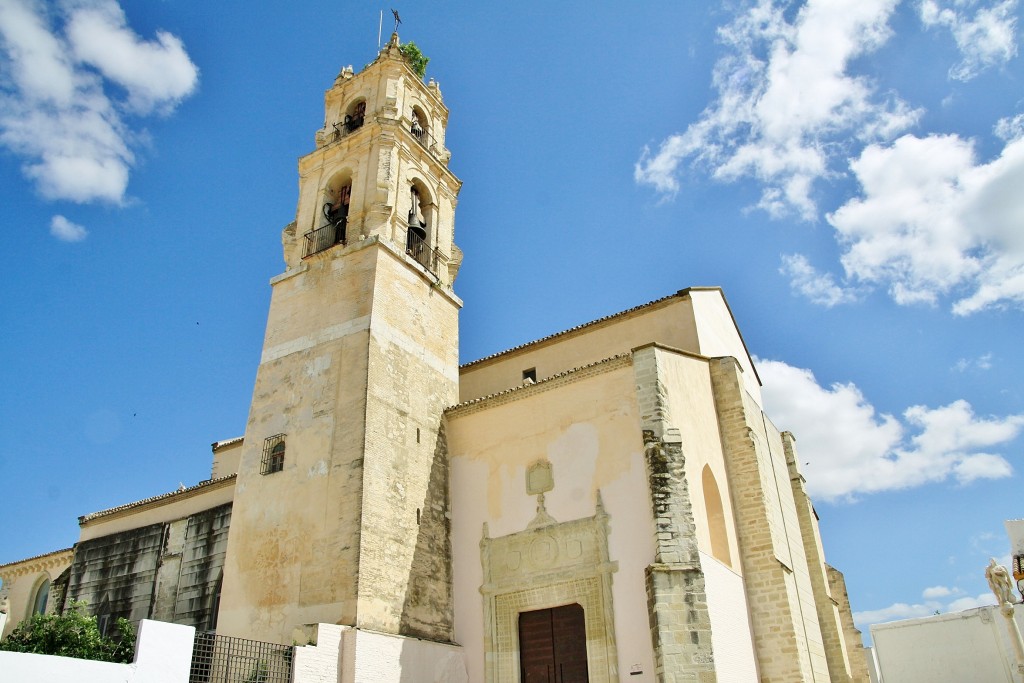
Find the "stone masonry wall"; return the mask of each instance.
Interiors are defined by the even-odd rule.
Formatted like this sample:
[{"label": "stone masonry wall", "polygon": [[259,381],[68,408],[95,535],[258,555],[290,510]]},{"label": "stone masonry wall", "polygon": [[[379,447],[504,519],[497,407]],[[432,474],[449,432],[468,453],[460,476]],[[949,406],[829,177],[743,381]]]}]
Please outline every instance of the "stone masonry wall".
[{"label": "stone masonry wall", "polygon": [[453,634],[447,455],[440,429],[444,408],[457,402],[457,306],[396,254],[381,248],[378,257],[368,365],[362,520],[361,524],[357,627],[381,632],[450,642]]},{"label": "stone masonry wall", "polygon": [[232,506],[227,504],[170,522],[151,525],[82,542],[76,548],[69,581],[68,596],[87,602],[89,612],[99,617],[101,627],[112,630],[118,617],[125,617],[134,621],[149,618],[203,628],[211,628],[220,581]]},{"label": "stone masonry wall", "polygon": [[657,679],[666,682],[710,683],[716,680],[704,575],[701,566],[680,438],[671,425],[668,400],[664,386],[659,379],[658,350],[654,345],[634,350],[634,364],[652,506],[656,527],[656,560],[646,570],[649,610]]},{"label": "stone masonry wall", "polygon": [[788,468],[807,560],[808,569],[831,683],[847,683],[851,680],[850,661],[843,636],[838,604],[831,595],[825,570],[824,556],[817,524],[817,520],[811,501],[805,491],[803,476],[799,473],[795,442],[793,435],[786,432],[782,434]]},{"label": "stone masonry wall", "polygon": [[67,596],[88,603],[88,612],[98,616],[101,629],[109,633],[115,626],[117,617],[125,617],[135,622],[151,616],[154,599],[154,587],[164,545],[166,524],[156,524],[82,542],[76,547]]},{"label": "stone masonry wall", "polygon": [[232,510],[232,504],[226,504],[188,517],[176,594],[174,602],[174,623],[190,625],[200,630],[213,628],[217,598],[219,594]]},{"label": "stone masonry wall", "polygon": [[[315,623],[356,624],[365,422],[367,362],[376,247],[372,244],[346,248],[339,246],[305,260],[302,267],[274,279],[262,359],[257,374],[238,473],[217,631],[226,635],[287,644],[293,640],[293,629]],[[267,437],[285,434],[284,464],[280,472],[264,473],[261,459]]]},{"label": "stone masonry wall", "polygon": [[815,680],[808,656],[796,587],[790,558],[781,559],[777,556],[775,536],[782,533],[775,476],[763,467],[754,434],[763,431],[762,417],[747,408],[740,367],[733,358],[720,358],[710,364],[719,422],[729,475],[729,486],[735,506],[735,516],[742,564],[761,679],[765,683],[777,683]]},{"label": "stone masonry wall", "polygon": [[851,680],[857,683],[867,683],[870,679],[863,643],[862,633],[854,624],[853,618],[844,576],[840,571],[826,564],[826,570],[831,594],[837,603],[841,621],[846,648],[849,659],[851,674]]}]

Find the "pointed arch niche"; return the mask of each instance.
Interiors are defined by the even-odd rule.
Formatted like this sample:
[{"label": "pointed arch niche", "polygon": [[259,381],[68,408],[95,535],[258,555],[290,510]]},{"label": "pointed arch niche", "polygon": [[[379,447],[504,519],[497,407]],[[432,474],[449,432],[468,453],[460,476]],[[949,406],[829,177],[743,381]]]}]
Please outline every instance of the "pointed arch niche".
[{"label": "pointed arch niche", "polygon": [[711,550],[714,557],[728,566],[732,566],[729,538],[721,494],[715,477],[709,465],[705,464],[702,473],[702,487],[705,511],[711,545]]}]

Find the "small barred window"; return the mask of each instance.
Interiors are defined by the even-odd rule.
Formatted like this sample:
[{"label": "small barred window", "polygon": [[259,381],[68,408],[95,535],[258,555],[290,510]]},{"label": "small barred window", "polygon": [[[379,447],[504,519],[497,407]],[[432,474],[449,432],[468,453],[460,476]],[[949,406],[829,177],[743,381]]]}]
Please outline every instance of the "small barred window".
[{"label": "small barred window", "polygon": [[278,434],[265,439],[263,454],[261,471],[263,475],[274,473],[283,470],[285,450],[285,434]]}]

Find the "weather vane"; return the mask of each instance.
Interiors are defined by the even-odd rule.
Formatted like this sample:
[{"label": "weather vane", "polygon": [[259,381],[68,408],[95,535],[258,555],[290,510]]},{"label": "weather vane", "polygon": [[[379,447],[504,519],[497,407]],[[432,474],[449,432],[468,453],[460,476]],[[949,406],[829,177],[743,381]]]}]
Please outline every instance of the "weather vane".
[{"label": "weather vane", "polygon": [[398,27],[401,21],[398,11],[392,8],[391,11],[394,17],[395,21],[395,27],[394,32],[397,33],[398,31]]}]

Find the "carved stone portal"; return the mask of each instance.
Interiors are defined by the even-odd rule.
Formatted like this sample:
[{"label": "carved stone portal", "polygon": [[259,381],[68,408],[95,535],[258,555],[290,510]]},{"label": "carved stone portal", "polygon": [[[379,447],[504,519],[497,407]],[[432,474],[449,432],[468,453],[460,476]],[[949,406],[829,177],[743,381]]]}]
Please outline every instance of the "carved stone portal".
[{"label": "carved stone portal", "polygon": [[484,599],[486,680],[490,683],[512,683],[520,680],[518,620],[519,613],[577,603],[584,609],[588,669],[593,683],[618,681],[611,589],[612,577],[619,564],[608,559],[608,519],[598,491],[594,516],[560,523],[545,511],[543,493],[539,494],[537,515],[524,531],[491,539],[485,522],[481,547],[484,583],[480,589]]}]

